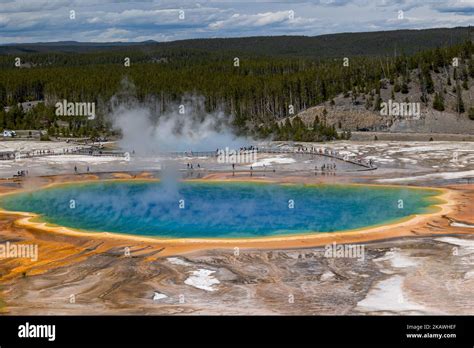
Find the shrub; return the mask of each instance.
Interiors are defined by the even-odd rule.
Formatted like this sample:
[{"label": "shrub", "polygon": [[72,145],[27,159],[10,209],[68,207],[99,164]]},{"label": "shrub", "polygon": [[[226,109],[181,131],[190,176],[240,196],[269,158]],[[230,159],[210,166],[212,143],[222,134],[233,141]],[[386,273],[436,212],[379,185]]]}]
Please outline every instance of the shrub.
[{"label": "shrub", "polygon": [[469,114],[467,115],[469,115],[469,119],[474,120],[474,107],[471,107],[469,110]]}]

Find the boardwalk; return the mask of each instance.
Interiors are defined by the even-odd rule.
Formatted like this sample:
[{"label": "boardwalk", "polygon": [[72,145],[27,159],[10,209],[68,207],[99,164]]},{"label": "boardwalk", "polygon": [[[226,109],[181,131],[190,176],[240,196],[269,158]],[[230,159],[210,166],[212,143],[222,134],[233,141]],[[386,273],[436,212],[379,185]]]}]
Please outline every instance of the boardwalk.
[{"label": "boardwalk", "polygon": [[336,151],[329,150],[325,148],[307,147],[288,147],[284,148],[270,147],[263,147],[259,148],[259,152],[266,153],[274,153],[297,154],[306,154],[316,156],[323,156],[339,160],[356,165],[366,168],[368,170],[374,170],[378,168],[371,162],[363,159],[352,159],[348,156],[341,155]]},{"label": "boardwalk", "polygon": [[93,147],[87,146],[89,147],[83,147],[63,149],[47,150],[14,151],[6,151],[0,152],[0,160],[14,160],[32,158],[40,157],[59,156],[70,155],[103,156],[121,157],[125,157],[129,156],[128,153],[119,151],[107,151]]},{"label": "boardwalk", "polygon": [[[268,154],[304,154],[312,156],[322,156],[331,158],[356,165],[364,168],[364,170],[374,170],[378,168],[373,162],[363,159],[353,159],[348,156],[340,155],[338,152],[329,150],[325,148],[305,147],[287,147],[283,148],[279,147],[257,147],[257,152],[261,154],[267,153]],[[190,151],[188,152],[168,152],[162,153],[160,154],[174,157],[217,157],[218,155],[217,151],[208,151],[200,152]],[[247,150],[243,150],[244,154]]]},{"label": "boardwalk", "polygon": [[[18,152],[10,151],[0,152],[0,160],[10,160],[54,156],[72,155],[93,156],[106,156],[127,158],[131,156],[129,152],[104,150],[94,146],[79,146],[75,148],[47,150],[31,150],[26,152],[16,151]],[[292,155],[299,154],[313,156],[322,156],[338,160],[364,168],[360,170],[373,170],[378,169],[376,165],[370,161],[361,158],[355,159],[342,155],[335,151],[322,147],[319,148],[313,147],[253,147],[261,154],[288,154]],[[182,152],[159,152],[158,156],[195,158],[204,157],[218,157],[218,151],[184,151]],[[243,150],[240,152],[245,154],[247,150]]]}]

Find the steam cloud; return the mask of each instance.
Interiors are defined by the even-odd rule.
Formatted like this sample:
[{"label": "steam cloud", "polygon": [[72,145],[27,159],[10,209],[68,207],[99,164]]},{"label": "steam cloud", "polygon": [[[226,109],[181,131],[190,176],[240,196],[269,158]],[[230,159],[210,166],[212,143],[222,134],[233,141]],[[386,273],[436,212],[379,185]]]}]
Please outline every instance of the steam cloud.
[{"label": "steam cloud", "polygon": [[205,112],[204,98],[195,96],[184,96],[181,103],[169,106],[165,112],[160,112],[162,105],[153,100],[142,103],[138,102],[134,96],[133,87],[126,83],[127,92],[114,97],[112,101],[112,121],[114,128],[121,130],[122,136],[120,146],[127,151],[133,151],[140,155],[151,155],[159,152],[206,151],[214,151],[219,148],[229,147],[235,149],[248,144],[252,141],[244,137],[239,137],[234,134],[231,125],[232,118],[221,111],[209,113]]}]

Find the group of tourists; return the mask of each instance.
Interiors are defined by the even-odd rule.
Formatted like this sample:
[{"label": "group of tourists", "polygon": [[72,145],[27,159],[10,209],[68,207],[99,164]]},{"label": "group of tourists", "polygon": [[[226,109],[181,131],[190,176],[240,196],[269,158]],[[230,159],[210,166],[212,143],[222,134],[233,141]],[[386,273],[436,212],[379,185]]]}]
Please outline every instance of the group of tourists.
[{"label": "group of tourists", "polygon": [[258,153],[258,147],[256,147],[252,145],[251,146],[245,147],[240,147],[239,150],[240,152],[251,151],[257,151]]},{"label": "group of tourists", "polygon": [[[78,174],[79,172],[77,167],[75,164],[74,169],[75,174]],[[91,167],[87,166],[86,171],[88,173],[90,172],[90,168]]]},{"label": "group of tourists", "polygon": [[[193,164],[194,163],[187,163],[187,168],[188,170],[192,170],[194,169]],[[201,169],[201,167],[199,163],[197,163],[197,169]]]},{"label": "group of tourists", "polygon": [[17,174],[13,175],[13,177],[24,177],[28,175],[28,170],[19,170],[18,169]]},{"label": "group of tourists", "polygon": [[[322,175],[335,175],[336,169],[337,168],[336,163],[326,163],[322,165],[321,164],[320,171]],[[318,165],[316,165],[315,168],[315,173],[317,176],[318,170]]]},{"label": "group of tourists", "polygon": [[[252,151],[258,152],[258,147],[251,145],[252,146],[241,147],[237,150],[234,152],[239,153],[254,152]],[[216,156],[219,155],[220,151],[224,151],[226,149],[221,149],[217,148],[215,154],[216,152]],[[228,150],[230,149],[225,148]]]},{"label": "group of tourists", "polygon": [[[343,155],[338,151],[326,148],[318,148],[311,146],[313,147],[301,147],[285,148],[281,148],[275,151],[275,149],[269,151],[269,152],[284,153],[303,153],[316,154],[320,155],[334,158],[339,160],[356,164],[369,168],[373,168],[375,167],[374,163],[372,159],[368,160],[362,158],[358,158],[354,156]],[[262,151],[265,152],[265,149]]]}]

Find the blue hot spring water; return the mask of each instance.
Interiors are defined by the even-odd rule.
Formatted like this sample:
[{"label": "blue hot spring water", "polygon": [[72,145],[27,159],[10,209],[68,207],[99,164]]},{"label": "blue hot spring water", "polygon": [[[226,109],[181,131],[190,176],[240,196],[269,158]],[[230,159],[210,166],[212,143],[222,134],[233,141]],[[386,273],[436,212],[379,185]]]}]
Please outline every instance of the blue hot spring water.
[{"label": "blue hot spring water", "polygon": [[216,237],[227,238],[254,237],[339,231],[392,222],[412,214],[428,212],[436,201],[437,192],[433,190],[419,190],[403,188],[365,186],[323,185],[316,186],[245,183],[221,183],[183,182],[170,185],[160,182],[103,182],[60,186],[2,197],[0,206],[7,210],[33,212],[41,215],[41,221],[88,231],[101,231],[171,238],[183,238]]}]

